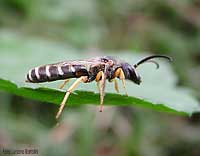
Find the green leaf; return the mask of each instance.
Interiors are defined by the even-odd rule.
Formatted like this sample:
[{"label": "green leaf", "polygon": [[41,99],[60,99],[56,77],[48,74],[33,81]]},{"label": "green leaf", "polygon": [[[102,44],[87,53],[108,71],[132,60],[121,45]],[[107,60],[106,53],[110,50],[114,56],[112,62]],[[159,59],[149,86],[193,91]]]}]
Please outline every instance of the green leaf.
[{"label": "green leaf", "polygon": [[[42,101],[58,104],[60,103],[64,95],[64,90],[57,89],[61,81],[57,81],[49,83],[36,84],[26,83],[24,80],[28,70],[36,66],[41,65],[58,62],[63,60],[78,59],[93,57],[93,53],[81,51],[81,52],[69,46],[58,43],[35,38],[26,37],[14,32],[10,33],[3,31],[0,34],[0,49],[1,53],[0,62],[0,67],[1,71],[0,76],[0,90],[6,91],[17,95]],[[121,95],[116,94],[112,83],[107,83],[105,101],[105,105],[129,105],[147,107],[155,110],[171,112],[184,113],[190,115],[194,112],[200,111],[200,107],[198,101],[192,96],[192,92],[185,88],[176,87],[177,79],[171,68],[169,63],[161,60],[159,60],[160,66],[161,66],[159,70],[155,70],[155,66],[147,63],[137,69],[142,78],[143,83],[139,86],[131,82],[127,81],[127,90],[129,94],[129,97],[124,96],[123,88],[120,83]],[[93,104],[99,104],[99,94],[97,94],[97,88],[95,82],[81,85],[76,90],[70,97],[68,101],[68,105]],[[106,55],[113,55],[133,64],[143,57],[150,54],[137,55],[130,52],[119,52],[116,54],[113,52],[107,52]],[[98,55],[105,55],[105,53],[98,53]],[[65,87],[69,87],[72,81]]]},{"label": "green leaf", "polygon": [[[15,84],[10,82],[6,80],[0,79],[0,88],[3,90],[16,95],[28,98],[32,98],[33,99],[56,104],[60,104],[60,102],[62,99],[65,93],[53,89],[45,88],[39,88],[35,89],[22,87],[18,88]],[[150,102],[138,98],[132,97],[128,97],[124,95],[116,95],[118,94],[107,93],[105,97],[105,101],[104,104],[107,105],[130,105],[132,104],[137,106],[141,106],[154,109],[154,110],[170,112],[178,112],[176,111],[167,107],[163,104],[154,104]],[[95,104],[99,105],[99,94],[93,92],[85,91],[78,91],[78,90],[71,94],[69,101],[68,99],[68,101],[67,105],[73,106],[85,104]],[[184,112],[179,112],[181,114],[187,114]]]}]

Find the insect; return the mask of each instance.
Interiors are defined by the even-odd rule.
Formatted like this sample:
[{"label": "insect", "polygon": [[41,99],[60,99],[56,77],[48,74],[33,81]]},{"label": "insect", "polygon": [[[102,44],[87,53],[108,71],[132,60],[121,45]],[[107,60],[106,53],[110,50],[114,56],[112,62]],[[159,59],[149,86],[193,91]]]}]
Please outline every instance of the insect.
[{"label": "insect", "polygon": [[105,85],[107,80],[110,82],[114,82],[114,85],[117,92],[119,92],[118,85],[116,79],[117,78],[121,80],[125,92],[128,96],[125,85],[125,80],[129,80],[139,85],[141,82],[141,78],[136,71],[137,67],[146,62],[150,62],[155,64],[159,69],[159,64],[155,61],[151,59],[156,58],[162,58],[166,59],[170,61],[173,60],[169,57],[164,55],[153,55],[144,58],[134,65],[128,63],[110,56],[97,57],[89,59],[81,60],[64,61],[55,64],[51,64],[40,66],[30,70],[26,77],[26,82],[39,83],[60,80],[64,80],[64,83],[60,86],[61,90],[71,78],[77,78],[75,82],[70,86],[65,95],[61,103],[58,111],[56,117],[58,119],[66,103],[68,98],[71,93],[78,85],[78,84],[82,82],[87,83],[94,81],[96,81],[99,89],[100,95],[100,112],[102,111],[103,107]]}]

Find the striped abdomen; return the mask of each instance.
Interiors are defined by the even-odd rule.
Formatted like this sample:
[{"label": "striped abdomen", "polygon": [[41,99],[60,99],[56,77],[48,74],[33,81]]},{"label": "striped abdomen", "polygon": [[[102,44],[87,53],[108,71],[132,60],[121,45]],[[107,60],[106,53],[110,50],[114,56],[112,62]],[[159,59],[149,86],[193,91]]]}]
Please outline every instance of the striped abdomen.
[{"label": "striped abdomen", "polygon": [[26,79],[27,82],[37,83],[51,81],[66,79],[71,78],[76,78],[82,76],[87,76],[89,75],[87,70],[85,66],[81,65],[66,65],[62,66],[56,65],[45,65],[47,66],[42,66],[34,68],[35,69],[30,70],[26,77],[27,81]]}]

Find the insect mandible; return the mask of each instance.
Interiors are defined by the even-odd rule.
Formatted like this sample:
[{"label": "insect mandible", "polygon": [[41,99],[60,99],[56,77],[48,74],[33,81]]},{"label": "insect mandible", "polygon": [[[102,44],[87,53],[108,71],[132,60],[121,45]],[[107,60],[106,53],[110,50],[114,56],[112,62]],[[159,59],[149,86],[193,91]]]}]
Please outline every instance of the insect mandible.
[{"label": "insect mandible", "polygon": [[141,78],[137,72],[136,73],[136,68],[140,65],[146,62],[150,62],[156,64],[157,68],[159,68],[159,64],[155,61],[151,59],[156,58],[164,58],[170,61],[173,60],[169,57],[164,55],[153,55],[144,58],[134,65],[128,63],[110,56],[97,57],[89,59],[81,60],[64,61],[58,63],[45,65],[34,68],[30,70],[26,76],[26,82],[39,83],[60,80],[64,80],[64,83],[60,86],[61,90],[71,78],[77,78],[77,80],[70,86],[65,95],[61,103],[58,111],[56,116],[57,120],[61,114],[64,107],[70,94],[78,85],[78,84],[82,82],[87,83],[94,81],[96,81],[99,89],[100,95],[100,112],[102,112],[103,107],[105,84],[107,79],[110,82],[114,82],[114,85],[117,92],[119,92],[117,83],[116,78],[120,79],[122,82],[124,90],[126,95],[128,95],[126,89],[125,84],[125,80],[129,80],[139,85],[141,82]]}]

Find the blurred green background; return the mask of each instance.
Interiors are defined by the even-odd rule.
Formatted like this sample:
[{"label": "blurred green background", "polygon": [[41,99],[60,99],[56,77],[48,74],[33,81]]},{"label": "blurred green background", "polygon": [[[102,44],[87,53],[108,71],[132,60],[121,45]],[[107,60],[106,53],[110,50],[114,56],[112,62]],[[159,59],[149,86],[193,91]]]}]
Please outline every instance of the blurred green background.
[{"label": "blurred green background", "polygon": [[[0,0],[0,33],[16,33],[26,37],[39,38],[46,41],[53,41],[71,46],[77,49],[94,52],[111,50],[116,52],[126,50],[140,53],[147,52],[170,55],[174,59],[173,66],[173,70],[178,76],[179,81],[177,85],[192,88],[196,97],[200,100],[200,0],[183,0],[179,1],[171,0],[166,1],[158,0],[145,1],[143,0],[73,0]],[[38,149],[40,155],[46,155],[50,156],[59,155],[102,156],[106,155],[113,156],[121,155],[134,156],[200,156],[200,114],[196,113],[189,117],[178,116],[171,114],[157,112],[145,109],[130,107],[108,107],[103,114],[96,112],[95,106],[90,106],[76,107],[68,109],[63,116],[62,122],[59,127],[55,127],[56,122],[54,116],[59,106],[47,104],[0,92],[0,147],[14,148],[18,149],[30,147]],[[6,46],[1,44],[0,48]]]}]

